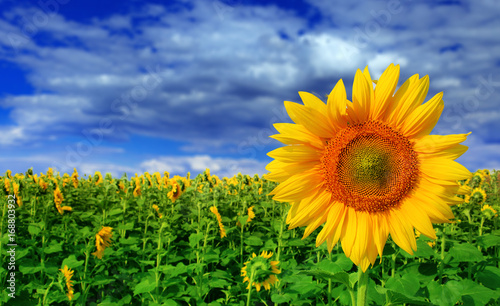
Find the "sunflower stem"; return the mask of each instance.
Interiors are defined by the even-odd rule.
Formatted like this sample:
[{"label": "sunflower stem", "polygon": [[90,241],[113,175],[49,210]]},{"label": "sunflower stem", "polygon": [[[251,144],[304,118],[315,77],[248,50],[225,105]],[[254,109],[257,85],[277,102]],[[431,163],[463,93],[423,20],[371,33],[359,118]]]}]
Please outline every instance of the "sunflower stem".
[{"label": "sunflower stem", "polygon": [[[332,287],[332,281],[330,277],[328,280],[328,290],[327,294],[328,300],[328,304],[329,306],[333,305],[332,298],[332,293],[331,295]],[[332,256],[331,252],[329,252],[328,256],[330,263],[332,260]]]},{"label": "sunflower stem", "polygon": [[255,269],[256,268],[252,267],[251,272],[249,283],[249,287],[247,295],[247,299],[246,306],[250,306],[251,294],[253,283],[255,273]]},{"label": "sunflower stem", "polygon": [[368,275],[369,274],[368,269],[365,273],[358,265],[358,278],[357,299],[357,306],[363,306],[367,305],[366,301],[367,293],[367,287],[369,278]]},{"label": "sunflower stem", "polygon": [[442,283],[443,272],[444,268],[444,262],[445,254],[444,256],[445,250],[446,238],[445,236],[444,225],[442,229],[441,246],[441,262],[439,268],[439,283]]}]

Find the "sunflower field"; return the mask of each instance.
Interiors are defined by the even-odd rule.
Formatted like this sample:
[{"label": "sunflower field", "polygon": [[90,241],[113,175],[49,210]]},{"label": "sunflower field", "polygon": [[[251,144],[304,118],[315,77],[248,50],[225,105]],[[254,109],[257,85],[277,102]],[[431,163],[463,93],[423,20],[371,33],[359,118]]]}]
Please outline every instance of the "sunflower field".
[{"label": "sunflower field", "polygon": [[[50,170],[37,176],[30,170],[24,174],[13,174],[9,171],[0,177],[0,189],[2,204],[0,271],[1,305],[287,305],[351,305],[357,287],[358,269],[344,254],[339,242],[329,254],[326,242],[317,247],[313,237],[304,237],[304,228],[288,229],[286,222],[290,204],[275,201],[268,194],[278,185],[258,176],[241,175],[220,179],[208,170],[194,178],[156,173],[117,178],[97,172],[90,176],[80,176],[76,170],[69,174],[54,173]],[[479,170],[469,180],[459,182],[469,192],[460,196],[463,202],[452,207],[455,218],[454,222],[435,225],[437,240],[431,240],[417,232],[417,249],[412,256],[401,249],[390,239],[386,242],[382,257],[368,270],[367,303],[371,305],[498,305],[500,301],[500,232],[498,220],[500,179],[500,171]]]}]

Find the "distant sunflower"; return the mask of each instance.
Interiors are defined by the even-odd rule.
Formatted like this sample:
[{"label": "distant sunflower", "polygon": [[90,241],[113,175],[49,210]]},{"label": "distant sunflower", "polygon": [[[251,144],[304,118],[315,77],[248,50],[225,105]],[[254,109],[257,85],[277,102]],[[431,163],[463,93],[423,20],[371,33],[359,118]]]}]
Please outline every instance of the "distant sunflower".
[{"label": "distant sunflower", "polygon": [[222,222],[222,218],[216,206],[212,206],[211,208],[210,206],[210,211],[216,216],[220,230],[220,234],[221,238],[223,238],[227,236],[226,231]]},{"label": "distant sunflower", "polygon": [[481,188],[474,188],[471,193],[470,195],[470,199],[473,199],[475,204],[483,205],[485,203],[487,196],[485,190],[484,190]]},{"label": "distant sunflower", "polygon": [[280,261],[273,261],[269,260],[274,253],[263,251],[259,257],[254,252],[249,261],[245,262],[245,266],[241,269],[241,274],[244,278],[243,282],[248,282],[247,290],[251,285],[256,287],[256,291],[260,291],[261,287],[263,287],[267,290],[270,290],[270,286],[274,284],[279,280],[276,275],[282,273],[277,267]]},{"label": "distant sunflower", "polygon": [[64,198],[58,186],[54,191],[54,201],[56,208],[61,215],[65,214],[64,213],[64,211],[72,211],[72,207],[66,206],[61,206],[61,205],[64,200]]},{"label": "distant sunflower", "polygon": [[103,226],[101,230],[96,235],[96,245],[97,251],[91,254],[93,255],[100,259],[102,259],[102,257],[106,248],[110,246],[112,235],[112,228],[110,227],[105,227]]},{"label": "distant sunflower", "polygon": [[485,213],[491,217],[494,216],[497,216],[497,212],[494,208],[489,205],[484,205],[481,209],[482,212],[487,212]]},{"label": "distant sunflower", "polygon": [[69,269],[67,265],[65,265],[63,269],[59,269],[63,274],[66,280],[66,284],[68,291],[67,295],[69,300],[71,301],[73,299],[74,295],[73,282],[71,279],[74,273],[74,271],[70,269]]},{"label": "distant sunflower", "polygon": [[469,178],[471,174],[466,168],[454,161],[468,149],[461,144],[469,134],[445,135],[429,135],[438,120],[443,109],[442,92],[422,105],[429,87],[428,75],[421,78],[417,75],[412,76],[395,92],[399,76],[399,67],[391,64],[383,73],[374,87],[367,67],[362,73],[358,68],[353,83],[352,102],[347,100],[344,84],[341,79],[330,94],[326,104],[310,93],[298,92],[304,105],[285,101],[285,108],[295,124],[281,123],[274,125],[280,134],[270,136],[287,145],[268,153],[274,160],[265,168],[271,172],[264,178],[281,183],[271,192],[275,200],[293,203],[286,220],[291,228],[306,226],[304,238],[325,223],[316,240],[317,247],[326,241],[330,252],[340,239],[345,254],[364,271],[376,261],[377,253],[381,256],[389,233],[396,244],[412,255],[416,247],[414,228],[431,239],[437,238],[431,223],[449,222],[454,217],[449,205],[460,204],[463,200],[455,196],[459,187],[457,181]]}]

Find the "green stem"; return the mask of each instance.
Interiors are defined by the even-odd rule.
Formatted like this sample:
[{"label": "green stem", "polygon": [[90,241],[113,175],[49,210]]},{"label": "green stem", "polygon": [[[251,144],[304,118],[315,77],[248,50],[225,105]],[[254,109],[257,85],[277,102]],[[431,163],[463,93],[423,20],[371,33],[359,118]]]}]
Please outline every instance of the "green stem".
[{"label": "green stem", "polygon": [[[479,231],[479,236],[482,236],[482,232],[485,219],[484,220],[484,215],[483,217],[482,215],[481,220]],[[481,247],[482,246],[478,245],[478,250],[481,251]]]},{"label": "green stem", "polygon": [[357,306],[366,306],[367,304],[366,300],[367,294],[367,287],[369,278],[368,274],[370,273],[368,271],[364,272],[362,270],[358,265],[358,279],[357,300]]},{"label": "green stem", "polygon": [[444,267],[445,250],[446,238],[444,230],[444,226],[442,230],[441,245],[441,262],[439,268],[439,283],[442,283],[442,279]]},{"label": "green stem", "polygon": [[247,295],[247,299],[246,306],[250,306],[251,295],[252,287],[255,271],[255,269],[252,269],[249,283],[249,287]]},{"label": "green stem", "polygon": [[[329,306],[333,305],[332,298],[332,292],[331,294],[332,288],[332,281],[330,277],[328,280],[328,293],[327,291],[328,297],[328,304]],[[330,263],[332,260],[332,256],[330,251],[329,253],[329,259]]]}]

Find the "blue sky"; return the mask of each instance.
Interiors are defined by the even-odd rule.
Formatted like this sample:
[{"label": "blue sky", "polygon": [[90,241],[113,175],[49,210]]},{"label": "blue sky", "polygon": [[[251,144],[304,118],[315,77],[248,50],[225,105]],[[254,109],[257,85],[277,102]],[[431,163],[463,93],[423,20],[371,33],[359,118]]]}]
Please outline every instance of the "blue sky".
[{"label": "blue sky", "polygon": [[445,110],[433,134],[473,132],[466,143],[470,150],[458,160],[472,171],[481,168],[500,169],[500,19],[499,1],[435,1],[397,0],[344,2],[333,5],[321,0],[279,1],[216,0],[212,1],[112,1],[54,0],[24,2],[0,0],[0,67],[1,71],[0,94],[0,171],[24,172],[31,167],[38,173],[53,167],[62,172],[70,172],[76,167],[80,173],[109,172],[115,175],[160,171],[183,175],[189,171],[194,175],[208,168],[220,176],[231,176],[239,172],[265,174],[265,165],[271,160],[265,153],[281,145],[267,136],[275,134],[273,123],[290,122],[284,110],[283,100],[300,102],[298,91],[308,91],[324,97],[341,77],[346,84],[349,96],[355,71],[368,65],[374,79],[392,62],[401,66],[400,84],[412,74],[430,75],[429,98],[439,92],[444,91]]}]

